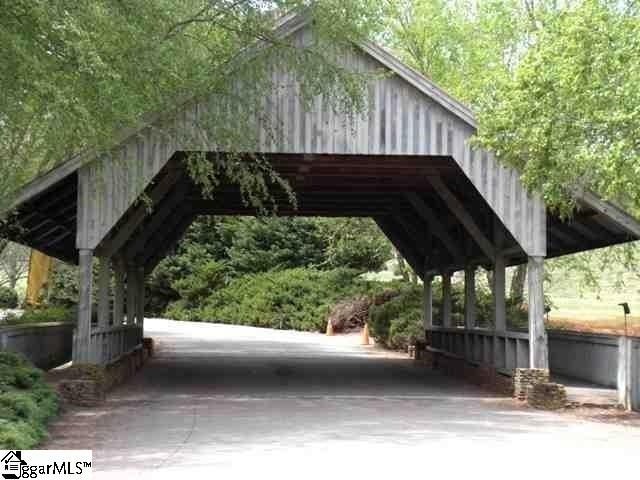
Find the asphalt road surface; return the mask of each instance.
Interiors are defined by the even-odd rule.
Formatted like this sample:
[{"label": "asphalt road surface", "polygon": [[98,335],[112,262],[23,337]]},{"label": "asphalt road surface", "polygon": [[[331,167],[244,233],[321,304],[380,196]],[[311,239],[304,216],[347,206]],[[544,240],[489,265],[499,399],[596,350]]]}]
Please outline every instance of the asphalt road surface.
[{"label": "asphalt road surface", "polygon": [[387,354],[373,347],[358,346],[357,338],[210,324],[147,320],[144,333],[159,342],[159,354],[126,384],[113,391],[102,408],[71,410],[54,423],[46,449],[93,448],[94,479],[272,478],[277,479],[409,478],[444,477],[450,479],[465,478],[603,478],[619,472],[636,479],[640,468],[640,428],[582,420],[570,415],[535,411],[509,399],[503,399],[459,381],[414,365],[401,355]]}]

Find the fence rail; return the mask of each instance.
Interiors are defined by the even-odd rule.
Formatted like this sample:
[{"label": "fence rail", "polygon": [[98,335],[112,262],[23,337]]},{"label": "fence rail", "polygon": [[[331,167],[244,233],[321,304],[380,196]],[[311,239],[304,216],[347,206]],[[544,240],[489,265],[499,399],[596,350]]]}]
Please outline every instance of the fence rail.
[{"label": "fence rail", "polygon": [[99,329],[92,329],[90,336],[90,350],[93,362],[104,365],[116,360],[121,356],[132,351],[142,344],[142,328],[138,325],[123,325]]},{"label": "fence rail", "polygon": [[426,332],[431,348],[456,357],[462,358],[469,362],[491,366],[509,373],[516,368],[529,368],[529,335],[525,332],[512,331],[500,332],[478,328],[474,329],[456,328],[433,327]]}]

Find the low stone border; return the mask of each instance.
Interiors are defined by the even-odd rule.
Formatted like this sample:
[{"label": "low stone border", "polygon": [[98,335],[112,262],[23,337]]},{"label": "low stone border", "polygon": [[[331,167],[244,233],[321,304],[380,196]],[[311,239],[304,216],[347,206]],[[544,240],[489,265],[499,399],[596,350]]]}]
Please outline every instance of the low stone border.
[{"label": "low stone border", "polygon": [[[549,369],[536,369],[520,368],[514,369],[512,376],[489,366],[470,363],[463,358],[442,352],[432,348],[417,345],[409,352],[411,357],[417,362],[429,368],[438,368],[448,375],[459,377],[490,391],[524,401],[528,400],[532,388],[538,385],[557,385],[546,389],[536,390],[536,396],[531,404],[537,408],[556,408],[555,405],[563,401],[563,407],[566,402],[566,393],[563,386],[558,384],[549,384]],[[562,392],[564,392],[564,402],[562,399]]]},{"label": "low stone border", "polygon": [[513,381],[514,385],[514,397],[523,401],[527,400],[530,388],[538,384],[550,382],[549,381],[550,374],[548,369],[516,368],[514,371]]},{"label": "low stone border", "polygon": [[527,396],[527,401],[529,405],[535,408],[547,410],[555,410],[565,408],[567,405],[567,396],[565,388],[563,385],[555,383],[539,383],[530,387]]},{"label": "low stone border", "polygon": [[57,383],[57,389],[62,400],[72,405],[87,406],[94,406],[105,400],[107,392],[124,382],[136,373],[154,352],[154,343],[152,338],[145,338],[141,347],[121,357],[117,360],[105,366],[101,366],[90,364],[79,364],[73,365],[64,371],[64,378]]}]

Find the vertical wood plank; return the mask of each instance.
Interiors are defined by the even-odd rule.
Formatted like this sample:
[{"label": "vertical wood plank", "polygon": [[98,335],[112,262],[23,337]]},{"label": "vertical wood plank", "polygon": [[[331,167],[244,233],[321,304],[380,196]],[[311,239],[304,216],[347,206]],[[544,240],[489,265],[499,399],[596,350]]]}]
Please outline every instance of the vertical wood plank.
[{"label": "vertical wood plank", "polygon": [[548,369],[548,343],[547,336],[544,324],[544,299],[543,288],[544,266],[544,257],[534,257],[530,256],[528,259],[527,269],[528,285],[528,297],[529,307],[528,311],[529,323],[529,339],[530,345],[529,350],[530,356],[529,360],[530,368],[537,368]]}]

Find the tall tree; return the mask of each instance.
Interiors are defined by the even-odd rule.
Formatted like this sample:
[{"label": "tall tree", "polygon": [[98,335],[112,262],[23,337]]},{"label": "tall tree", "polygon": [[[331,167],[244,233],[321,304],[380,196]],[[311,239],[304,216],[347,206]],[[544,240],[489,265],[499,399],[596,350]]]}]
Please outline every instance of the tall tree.
[{"label": "tall tree", "polygon": [[[340,49],[347,47],[348,41],[368,35],[380,17],[376,0],[183,0],[137,0],[132,2],[59,0],[54,2],[17,0],[3,3],[0,12],[0,86],[0,207],[6,206],[15,190],[27,179],[82,151],[109,151],[117,131],[140,124],[147,113],[155,111],[170,112],[187,98],[204,98],[212,94],[244,103],[247,111],[256,108],[263,93],[271,85],[270,66],[277,62],[299,78],[306,97],[322,93],[336,108],[363,109],[361,77],[340,67],[336,60]],[[273,183],[273,173],[257,160],[249,163],[235,162],[201,165],[201,161],[191,161],[190,171],[196,180],[209,189],[215,187],[217,175],[225,174],[245,188],[249,199],[258,204],[267,184]],[[298,8],[312,15],[316,41],[301,49],[271,35],[277,13]],[[239,115],[232,126],[212,121],[205,126],[221,145],[242,149],[249,129],[241,127],[245,118]],[[243,82],[243,96],[234,96],[230,76]],[[257,43],[263,47],[257,56],[238,56]]]},{"label": "tall tree", "polygon": [[572,206],[571,193],[588,188],[640,212],[640,172],[637,167],[640,162],[640,146],[637,133],[640,129],[640,93],[637,87],[640,81],[640,6],[636,1],[583,0],[542,17],[541,26],[535,33],[535,41],[528,48],[513,75],[496,82],[491,98],[479,112],[479,141],[496,152],[500,160],[521,170],[524,183],[531,189],[542,193],[548,205],[568,214]]}]

